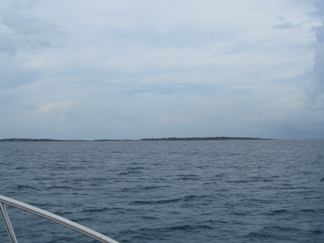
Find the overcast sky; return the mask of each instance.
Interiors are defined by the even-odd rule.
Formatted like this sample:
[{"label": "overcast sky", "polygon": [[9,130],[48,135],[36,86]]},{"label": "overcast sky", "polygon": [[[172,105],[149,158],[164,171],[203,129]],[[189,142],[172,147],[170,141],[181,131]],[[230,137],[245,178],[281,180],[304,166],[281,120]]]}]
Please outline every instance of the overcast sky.
[{"label": "overcast sky", "polygon": [[103,0],[0,0],[0,138],[104,139],[135,139],[152,137],[243,136],[289,139],[302,138],[324,138],[324,1],[318,0],[171,0],[121,0],[117,1]]}]

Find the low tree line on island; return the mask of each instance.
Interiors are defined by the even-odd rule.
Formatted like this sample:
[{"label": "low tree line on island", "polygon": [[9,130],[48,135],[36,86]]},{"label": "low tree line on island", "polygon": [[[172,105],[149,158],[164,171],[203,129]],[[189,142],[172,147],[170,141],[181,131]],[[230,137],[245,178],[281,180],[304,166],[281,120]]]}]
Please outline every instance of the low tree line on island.
[{"label": "low tree line on island", "polygon": [[104,141],[184,141],[205,140],[273,140],[271,139],[263,138],[243,137],[226,137],[222,136],[220,137],[188,137],[184,138],[180,137],[154,138],[144,138],[139,140],[125,139],[108,139],[88,140],[68,140],[48,139],[40,139],[20,138],[10,138],[0,139],[0,142],[46,142],[67,141],[99,141],[97,142]]}]

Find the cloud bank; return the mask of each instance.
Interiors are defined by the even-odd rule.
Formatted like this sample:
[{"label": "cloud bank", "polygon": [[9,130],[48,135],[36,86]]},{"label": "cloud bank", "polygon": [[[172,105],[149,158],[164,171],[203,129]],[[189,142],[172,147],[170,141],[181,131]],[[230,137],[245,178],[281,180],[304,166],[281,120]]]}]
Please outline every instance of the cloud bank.
[{"label": "cloud bank", "polygon": [[321,1],[315,1],[315,6],[319,9],[311,15],[317,18],[321,21],[321,25],[314,28],[316,34],[315,51],[314,64],[313,73],[313,77],[311,85],[311,90],[309,94],[310,97],[315,99],[315,105],[319,109],[324,110],[324,105],[323,101],[324,95],[324,3]]},{"label": "cloud bank", "polygon": [[207,0],[203,2],[177,0],[173,1],[166,0],[155,2],[144,0],[134,1],[128,0],[119,2],[98,0],[90,1],[77,0],[67,1],[16,0],[0,3],[0,125],[3,129],[0,137],[20,137],[74,139],[120,138],[216,136],[247,136],[281,138],[323,138],[323,65],[324,55],[323,2],[277,0],[261,3],[257,0],[239,1],[217,1]]}]

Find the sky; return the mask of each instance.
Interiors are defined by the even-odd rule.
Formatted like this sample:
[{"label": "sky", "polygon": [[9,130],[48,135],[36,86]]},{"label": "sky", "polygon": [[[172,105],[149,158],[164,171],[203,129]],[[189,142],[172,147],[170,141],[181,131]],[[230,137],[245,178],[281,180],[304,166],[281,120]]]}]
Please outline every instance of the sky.
[{"label": "sky", "polygon": [[0,138],[105,139],[129,139],[175,137],[211,137],[218,136],[253,137],[287,139],[324,139],[324,0],[244,0],[162,0],[158,1],[142,0],[54,0],[0,0]]}]

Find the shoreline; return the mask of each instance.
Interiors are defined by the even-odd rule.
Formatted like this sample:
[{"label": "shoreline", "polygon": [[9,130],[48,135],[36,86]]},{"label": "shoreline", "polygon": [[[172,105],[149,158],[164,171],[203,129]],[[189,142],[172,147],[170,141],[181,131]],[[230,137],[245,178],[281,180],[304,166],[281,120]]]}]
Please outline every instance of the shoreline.
[{"label": "shoreline", "polygon": [[22,138],[8,138],[0,139],[0,142],[70,142],[91,141],[95,142],[112,141],[204,141],[209,140],[207,141],[216,140],[275,140],[277,139],[265,138],[243,137],[226,137],[222,136],[220,137],[179,137],[157,138],[153,138],[131,139],[107,139],[85,140],[74,140],[46,139],[48,138],[44,139]]}]

